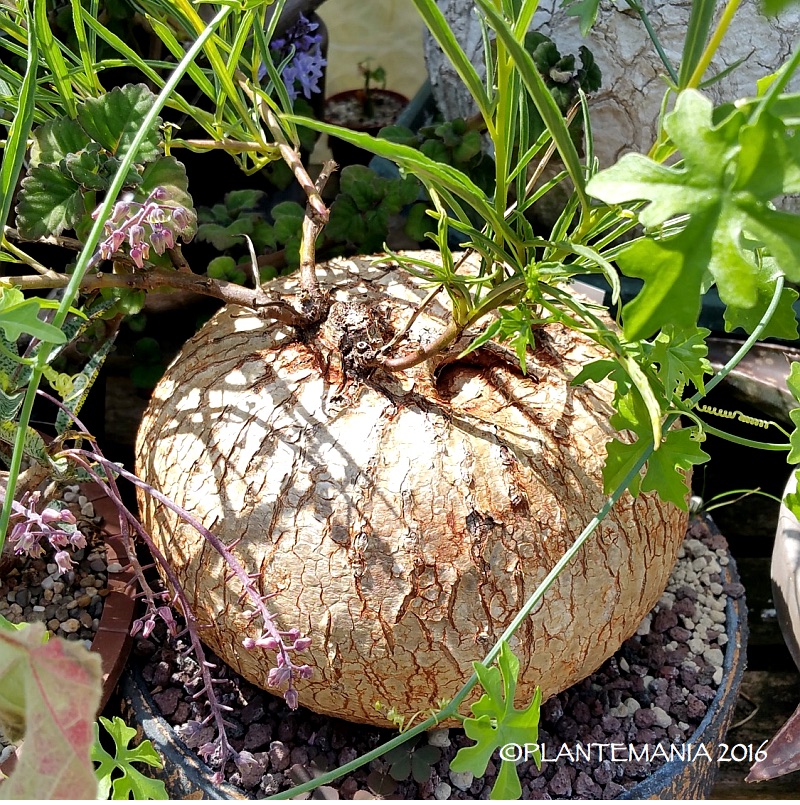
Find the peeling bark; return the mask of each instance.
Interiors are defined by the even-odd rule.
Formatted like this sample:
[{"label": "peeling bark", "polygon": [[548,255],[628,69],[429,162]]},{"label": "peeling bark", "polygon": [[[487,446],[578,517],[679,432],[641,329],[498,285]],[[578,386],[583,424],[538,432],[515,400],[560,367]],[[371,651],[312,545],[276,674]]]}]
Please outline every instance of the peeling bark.
[{"label": "peeling bark", "polygon": [[[386,726],[376,701],[409,713],[434,707],[438,698],[451,698],[524,602],[603,503],[601,472],[608,438],[611,389],[607,384],[571,387],[568,380],[601,351],[593,343],[554,324],[541,333],[528,378],[492,351],[445,363],[437,373],[429,362],[392,376],[378,371],[363,380],[345,377],[327,326],[309,343],[288,326],[264,321],[238,307],[220,311],[186,346],[156,388],[137,439],[137,473],[195,515],[227,542],[242,538],[234,551],[248,568],[259,572],[281,629],[296,627],[313,638],[309,662],[316,667],[313,679],[297,683],[301,704],[321,713]],[[684,533],[686,514],[648,494],[635,501],[626,495],[510,643],[521,662],[519,701],[528,701],[539,684],[545,698],[590,674],[630,636],[663,592]],[[226,584],[219,558],[194,531],[147,497],[140,497],[143,522],[172,561],[201,622],[203,640],[246,678],[265,687],[270,656],[240,646],[248,631],[235,580]],[[321,283],[337,301],[358,301],[378,311],[387,331],[370,330],[371,343],[402,327],[428,290],[402,271],[374,267],[364,260],[335,260],[317,267]],[[436,301],[413,322],[407,349],[431,342],[442,329],[446,310]],[[282,294],[298,292],[296,278],[271,283]]]}]

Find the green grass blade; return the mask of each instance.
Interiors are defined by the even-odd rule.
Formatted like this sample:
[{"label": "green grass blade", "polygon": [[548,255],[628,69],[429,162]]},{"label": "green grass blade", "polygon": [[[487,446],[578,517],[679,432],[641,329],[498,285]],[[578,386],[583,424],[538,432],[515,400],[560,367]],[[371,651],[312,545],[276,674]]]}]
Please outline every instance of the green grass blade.
[{"label": "green grass blade", "polygon": [[309,128],[324,134],[328,134],[395,162],[403,168],[412,172],[423,181],[432,180],[435,187],[442,187],[468,203],[474,210],[498,232],[512,241],[516,240],[514,233],[509,227],[502,216],[498,214],[484,192],[466,175],[454,167],[434,161],[415,148],[329,124],[317,120],[296,115],[284,115],[286,120]]},{"label": "green grass blade", "polygon": [[469,90],[487,124],[491,125],[491,103],[480,77],[457,41],[442,13],[433,0],[412,0],[431,33],[438,43]]},{"label": "green grass blade", "polygon": [[[149,14],[146,18],[156,34],[165,46],[176,59],[180,60],[185,52],[183,48],[175,37],[168,25]],[[188,68],[187,73],[201,91],[208,97],[213,100],[216,93],[212,84],[195,63]]]},{"label": "green grass blade", "polygon": [[584,170],[576,149],[569,133],[568,126],[539,73],[531,57],[514,37],[514,33],[507,23],[492,6],[489,0],[474,0],[486,16],[488,22],[508,51],[518,70],[521,79],[531,96],[542,119],[549,130],[577,192],[582,208],[587,212],[590,205],[585,189],[585,179]]},{"label": "green grass blade", "polygon": [[38,46],[35,36],[31,34],[26,71],[21,86],[17,111],[11,122],[0,168],[0,235],[4,230],[19,175],[27,149],[27,143],[34,117],[37,67],[38,67]]},{"label": "green grass blade", "polygon": [[74,119],[77,113],[77,102],[62,54],[54,37],[48,21],[46,0],[34,0],[33,6],[34,10],[32,31],[36,38],[46,62],[51,72],[51,76],[69,116]]},{"label": "green grass blade", "polygon": [[104,91],[100,83],[94,63],[90,45],[86,32],[81,11],[81,0],[71,0],[72,16],[74,29],[78,43],[79,53],[84,70],[84,74],[87,82],[87,86],[93,90],[98,95]]},{"label": "green grass blade", "polygon": [[698,64],[702,55],[711,30],[716,6],[716,0],[693,0],[689,21],[687,27],[678,78],[678,85],[681,90],[687,88],[689,80]]}]

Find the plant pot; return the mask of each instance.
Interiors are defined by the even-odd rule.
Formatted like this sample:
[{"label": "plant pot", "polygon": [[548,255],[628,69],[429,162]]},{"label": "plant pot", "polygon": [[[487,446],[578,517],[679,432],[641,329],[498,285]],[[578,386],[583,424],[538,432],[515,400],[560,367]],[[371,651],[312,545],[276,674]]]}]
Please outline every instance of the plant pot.
[{"label": "plant pot", "polygon": [[[193,751],[187,748],[164,717],[149,692],[138,664],[134,662],[121,681],[125,720],[141,729],[141,738],[149,739],[165,760],[165,769],[153,772],[165,782],[172,798],[245,799],[253,796],[227,782],[220,785],[211,782],[213,772]],[[724,660],[722,681],[700,724],[682,746],[706,746],[716,759],[717,746],[724,740],[733,715],[745,665],[747,637],[747,619],[744,597],[727,599],[725,631],[728,638]],[[692,760],[688,753],[684,762],[678,759],[668,762],[642,781],[620,795],[619,799],[701,799],[710,795],[718,765],[703,758]],[[723,583],[737,583],[738,579],[735,563],[729,555],[729,563],[724,569]],[[712,522],[706,519],[712,533],[719,534]]]},{"label": "plant pot", "polygon": [[[773,597],[778,620],[785,642],[796,665],[800,670],[800,522],[788,507],[782,503],[776,533],[771,566]],[[797,742],[800,735],[800,705],[776,734],[766,749],[766,758],[753,766],[746,781],[751,782],[765,781],[800,770],[800,747]],[[793,472],[784,490],[783,499],[797,490],[796,478]]]},{"label": "plant pot", "polygon": [[[381,128],[394,124],[409,103],[409,99],[400,93],[383,89],[371,89],[370,95],[374,110],[373,116],[364,114],[365,90],[349,90],[335,94],[326,100],[324,118],[326,122],[359,132],[377,136]],[[332,136],[328,136],[328,144],[334,159],[340,167],[357,164],[366,166],[373,157],[371,153]]]},{"label": "plant pot", "polygon": [[[109,700],[126,665],[132,644],[131,630],[136,604],[134,597],[135,576],[122,540],[119,524],[117,509],[96,483],[90,483],[81,485],[81,491],[94,506],[95,514],[103,517],[103,529],[108,566],[107,577],[107,588],[109,592],[105,599],[98,630],[93,639],[90,650],[100,654],[102,670],[102,691],[98,712],[102,712]],[[3,773],[10,774],[16,764],[16,756],[12,754],[0,768]]]}]

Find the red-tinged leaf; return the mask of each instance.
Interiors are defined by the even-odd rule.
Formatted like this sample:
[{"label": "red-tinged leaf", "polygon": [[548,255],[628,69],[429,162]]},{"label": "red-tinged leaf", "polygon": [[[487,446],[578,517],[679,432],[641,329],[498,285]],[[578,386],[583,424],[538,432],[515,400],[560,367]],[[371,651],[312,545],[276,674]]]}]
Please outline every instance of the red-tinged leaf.
[{"label": "red-tinged leaf", "polygon": [[766,750],[766,758],[755,763],[751,768],[745,782],[753,782],[769,780],[795,771],[800,770],[800,705],[788,720],[773,738]]},{"label": "red-tinged leaf", "polygon": [[93,725],[100,699],[101,683],[100,656],[89,652],[82,645],[55,638],[43,644],[44,628],[41,624],[32,624],[19,631],[0,631],[0,725],[14,741],[24,736],[15,771],[0,786],[0,796],[4,799],[96,799],[99,785],[89,756],[94,736]]}]

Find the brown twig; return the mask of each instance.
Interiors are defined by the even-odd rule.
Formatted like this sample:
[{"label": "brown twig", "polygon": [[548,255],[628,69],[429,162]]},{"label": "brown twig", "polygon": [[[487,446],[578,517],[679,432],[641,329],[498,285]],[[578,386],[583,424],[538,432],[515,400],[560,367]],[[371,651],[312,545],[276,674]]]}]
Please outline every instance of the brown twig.
[{"label": "brown twig", "polygon": [[[80,289],[84,292],[107,288],[122,288],[151,291],[161,288],[169,288],[189,291],[217,298],[229,304],[234,304],[254,310],[260,318],[276,320],[294,326],[308,325],[308,319],[286,302],[276,299],[261,289],[248,289],[234,283],[179,271],[170,272],[148,271],[128,274],[111,274],[100,272],[89,274],[82,281]],[[58,273],[55,277],[31,276],[2,278],[0,285],[10,285],[25,290],[66,287],[71,277]]]},{"label": "brown twig", "polygon": [[[308,196],[308,201],[302,227],[302,235],[300,247],[300,283],[303,290],[313,301],[322,298],[316,273],[316,240],[328,220],[329,214],[322,201],[320,194],[324,188],[331,174],[338,167],[332,159],[324,164],[315,184],[309,189],[303,182],[303,175],[309,183],[310,179],[301,163],[302,171],[296,170],[295,174]],[[318,208],[321,203],[324,210],[324,215],[319,215]]]}]

